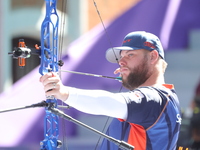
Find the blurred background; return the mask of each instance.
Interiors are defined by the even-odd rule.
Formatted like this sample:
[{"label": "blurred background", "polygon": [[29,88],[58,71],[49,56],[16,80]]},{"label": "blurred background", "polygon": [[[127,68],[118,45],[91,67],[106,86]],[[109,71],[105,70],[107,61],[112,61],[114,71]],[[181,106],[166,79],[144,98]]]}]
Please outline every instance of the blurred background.
[{"label": "blurred background", "polygon": [[[182,123],[180,137],[178,142],[178,146],[187,147],[198,147],[200,139],[200,117],[199,113],[200,103],[200,49],[200,1],[198,0],[129,0],[95,0],[95,5],[93,0],[57,0],[57,10],[60,18],[59,35],[59,49],[61,53],[61,57],[64,62],[63,70],[68,70],[113,76],[113,72],[119,65],[108,63],[105,58],[105,52],[108,48],[121,45],[124,37],[127,33],[140,30],[150,32],[156,35],[160,38],[164,48],[168,67],[165,74],[166,82],[174,84],[179,98],[182,111]],[[17,61],[8,55],[18,44],[19,39],[24,39],[28,47],[32,47],[36,44],[40,45],[40,32],[41,24],[45,16],[45,5],[44,0],[0,0],[0,73],[0,110],[8,109],[30,105],[41,101],[45,99],[43,90],[39,80],[40,75],[38,71],[38,67],[40,63],[38,56],[32,56],[26,60],[26,65],[23,69],[18,66]],[[39,144],[43,139],[43,119],[45,114],[43,108],[34,108],[30,109],[22,110],[12,112],[0,113],[0,150],[30,150],[41,149]],[[60,135],[59,137],[63,144],[62,149],[84,150],[93,149],[99,146],[99,136],[68,121],[60,120]],[[115,80],[72,74],[61,72],[61,78],[66,85],[87,89],[100,89],[118,93],[121,88],[121,84]],[[72,108],[64,110],[69,115],[103,132],[105,132],[107,126],[112,119],[102,116],[97,116],[85,114]]]}]

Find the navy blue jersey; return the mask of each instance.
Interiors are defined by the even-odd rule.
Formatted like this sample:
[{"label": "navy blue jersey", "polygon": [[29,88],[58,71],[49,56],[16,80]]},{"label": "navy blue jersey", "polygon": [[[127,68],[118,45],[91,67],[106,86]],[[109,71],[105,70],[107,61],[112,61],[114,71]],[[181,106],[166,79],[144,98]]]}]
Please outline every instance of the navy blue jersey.
[{"label": "navy blue jersey", "polygon": [[[126,120],[117,119],[113,119],[107,131],[108,135],[117,139],[127,142],[135,147],[135,150],[175,150],[178,138],[181,121],[180,110],[178,98],[174,90],[172,85],[165,84],[165,85],[158,88],[152,87],[142,87],[132,91],[123,95],[127,103],[128,115]],[[118,146],[104,139],[104,140],[101,146],[101,150],[119,150]]]}]

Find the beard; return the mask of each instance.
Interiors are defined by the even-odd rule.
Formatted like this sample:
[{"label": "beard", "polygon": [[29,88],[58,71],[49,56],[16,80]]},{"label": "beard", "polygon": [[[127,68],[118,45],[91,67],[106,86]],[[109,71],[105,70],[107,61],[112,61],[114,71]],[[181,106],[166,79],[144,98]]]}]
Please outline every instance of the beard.
[{"label": "beard", "polygon": [[130,90],[133,90],[143,84],[151,75],[150,71],[149,70],[148,64],[146,62],[148,61],[145,59],[143,59],[142,63],[138,66],[132,69],[130,68],[129,67],[130,73],[127,77],[127,79],[124,79],[122,75],[122,85],[126,88]]}]

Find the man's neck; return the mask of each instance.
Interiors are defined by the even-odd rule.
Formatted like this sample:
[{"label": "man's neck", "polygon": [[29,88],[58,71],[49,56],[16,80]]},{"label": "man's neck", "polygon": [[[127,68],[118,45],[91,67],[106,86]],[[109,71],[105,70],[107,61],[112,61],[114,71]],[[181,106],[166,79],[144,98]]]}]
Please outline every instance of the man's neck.
[{"label": "man's neck", "polygon": [[144,84],[143,84],[138,87],[149,86],[154,86],[152,87],[165,84],[165,82],[163,74],[161,75],[156,75],[158,76],[153,75],[148,79],[146,80]]}]

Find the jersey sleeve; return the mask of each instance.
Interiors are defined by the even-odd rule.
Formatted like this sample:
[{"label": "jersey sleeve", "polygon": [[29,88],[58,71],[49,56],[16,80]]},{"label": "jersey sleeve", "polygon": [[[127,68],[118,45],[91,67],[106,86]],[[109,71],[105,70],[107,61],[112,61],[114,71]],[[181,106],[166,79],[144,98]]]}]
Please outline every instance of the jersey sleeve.
[{"label": "jersey sleeve", "polygon": [[138,124],[143,126],[143,127],[147,128],[152,125],[156,121],[163,109],[167,99],[166,98],[165,96],[161,94],[153,88],[144,87],[133,91],[128,95],[126,97],[128,111],[127,120],[125,121],[132,123]]},{"label": "jersey sleeve", "polygon": [[107,91],[101,90],[86,90],[74,88],[69,88],[69,96],[67,100],[64,102],[71,106],[75,108],[80,111],[90,114],[99,115],[103,115],[112,117],[117,118],[126,119],[127,117],[127,104],[123,94],[119,93],[112,93]]}]

